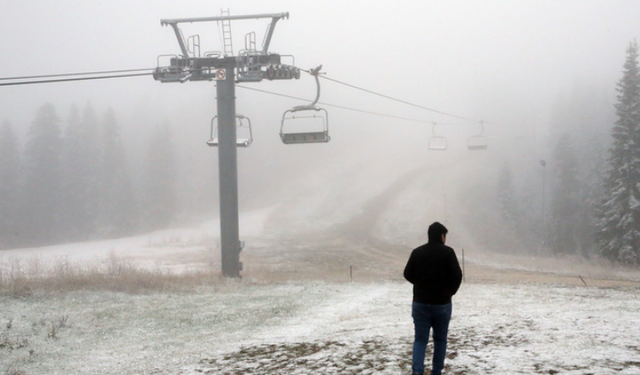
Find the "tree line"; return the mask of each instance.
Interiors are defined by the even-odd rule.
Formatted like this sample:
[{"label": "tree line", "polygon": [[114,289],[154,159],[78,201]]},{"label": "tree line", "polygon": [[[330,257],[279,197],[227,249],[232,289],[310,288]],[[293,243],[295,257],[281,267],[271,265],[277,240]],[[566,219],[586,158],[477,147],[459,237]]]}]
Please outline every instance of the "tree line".
[{"label": "tree line", "polygon": [[640,70],[638,62],[638,43],[634,40],[628,46],[621,79],[616,84],[617,96],[614,108],[609,108],[609,101],[595,90],[578,86],[570,96],[558,98],[551,119],[551,142],[554,148],[548,160],[541,160],[541,168],[526,186],[530,187],[538,174],[547,172],[547,194],[546,209],[543,195],[542,212],[536,208],[538,200],[530,189],[516,189],[511,166],[506,162],[497,183],[498,199],[502,217],[534,247],[538,246],[553,254],[574,255],[589,257],[597,256],[619,264],[634,266],[640,265]]},{"label": "tree line", "polygon": [[29,128],[22,148],[11,122],[5,121],[0,126],[0,248],[39,246],[70,241],[79,241],[120,237],[146,230],[165,228],[176,218],[175,164],[171,132],[168,125],[157,125],[148,145],[141,187],[134,189],[115,113],[110,107],[103,116],[98,116],[89,103],[81,112],[74,104],[65,122],[61,120],[52,104],[45,104],[39,108]]}]

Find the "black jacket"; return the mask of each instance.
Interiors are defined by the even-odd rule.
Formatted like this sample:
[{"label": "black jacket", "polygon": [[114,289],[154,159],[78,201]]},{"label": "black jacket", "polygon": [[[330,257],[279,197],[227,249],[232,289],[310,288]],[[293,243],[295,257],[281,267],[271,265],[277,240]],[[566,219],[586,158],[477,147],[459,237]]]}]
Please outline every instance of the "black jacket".
[{"label": "black jacket", "polygon": [[462,278],[462,272],[457,258],[453,249],[436,240],[430,240],[430,242],[413,250],[404,271],[404,276],[406,280],[413,284],[413,301],[424,304],[441,305],[451,303],[451,297],[456,294],[460,286]]}]

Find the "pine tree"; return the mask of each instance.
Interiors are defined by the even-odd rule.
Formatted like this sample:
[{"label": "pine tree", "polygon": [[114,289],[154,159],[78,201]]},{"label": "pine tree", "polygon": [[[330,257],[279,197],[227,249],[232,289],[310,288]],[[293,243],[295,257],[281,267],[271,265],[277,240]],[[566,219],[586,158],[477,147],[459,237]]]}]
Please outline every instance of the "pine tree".
[{"label": "pine tree", "polygon": [[100,181],[99,168],[99,161],[101,154],[98,139],[98,128],[95,113],[91,105],[87,102],[81,119],[75,104],[72,108],[65,131],[63,164],[65,205],[64,220],[68,239],[79,240],[92,238],[95,234],[95,227],[98,214],[98,193]]},{"label": "pine tree", "polygon": [[609,161],[609,167],[605,180],[606,197],[602,205],[602,217],[599,223],[600,252],[604,257],[624,264],[635,265],[639,263],[640,253],[640,75],[638,63],[638,43],[634,40],[627,49],[627,55],[623,70],[623,76],[617,85],[618,94],[616,108],[617,120],[612,129],[613,144],[610,150]]},{"label": "pine tree", "polygon": [[515,191],[511,169],[506,162],[502,169],[497,182],[498,196],[498,200],[500,204],[501,217],[515,229],[517,225],[517,208],[515,195]]},{"label": "pine tree", "polygon": [[581,183],[580,181],[582,194],[580,200],[586,212],[582,220],[584,224],[580,238],[579,237],[580,246],[583,250],[583,255],[588,256],[598,253],[599,241],[595,241],[598,237],[599,220],[604,216],[601,213],[601,200],[604,195],[604,186],[603,182],[605,178],[607,167],[607,147],[603,147],[608,137],[602,136],[594,136],[587,141],[584,151],[593,156],[587,161],[582,160],[581,168],[582,172]]},{"label": "pine tree", "polygon": [[[568,157],[575,160],[578,170],[577,181],[578,189],[562,189],[557,186],[565,178],[559,173],[564,161],[555,159],[564,157],[557,152],[550,162],[553,173],[551,195],[549,237],[549,246],[557,252],[567,252],[567,245],[560,245],[559,237],[567,235],[559,232],[560,228],[556,224],[569,225],[556,210],[568,193],[578,191],[578,196],[570,199],[580,202],[578,220],[572,220],[570,231],[574,232],[575,246],[583,256],[588,256],[595,253],[598,247],[595,238],[599,216],[598,211],[603,192],[603,181],[607,160],[607,151],[611,145],[609,135],[611,128],[605,124],[612,124],[616,118],[612,106],[604,88],[576,83],[567,96],[559,96],[552,110],[550,142],[557,145],[559,152],[563,143],[569,141],[571,153]],[[566,139],[568,133],[572,136],[570,140]]]},{"label": "pine tree", "polygon": [[133,234],[137,228],[137,219],[136,204],[131,183],[127,169],[125,156],[114,111],[110,107],[105,117],[102,135],[102,148],[103,152],[100,169],[102,173],[100,188],[100,201],[99,230],[102,237],[115,237]]},{"label": "pine tree", "polygon": [[529,249],[540,249],[540,243],[545,241],[545,236],[541,235],[542,230],[541,211],[541,198],[540,177],[532,174],[528,174],[525,181],[522,185],[522,191],[517,195],[518,209],[519,236],[523,242],[527,245]]},{"label": "pine tree", "polygon": [[99,213],[99,203],[100,199],[99,195],[101,178],[100,163],[103,151],[100,146],[100,137],[99,122],[95,111],[89,101],[83,110],[81,139],[82,145],[82,153],[86,160],[84,164],[84,176],[82,180],[84,193],[84,199],[83,212],[86,219],[87,223],[84,229],[85,238],[95,237],[96,231],[96,223]]},{"label": "pine tree", "polygon": [[65,209],[62,218],[64,225],[65,237],[71,240],[78,240],[83,238],[86,233],[85,227],[87,220],[82,210],[84,194],[82,180],[86,171],[81,167],[85,162],[82,141],[82,125],[80,115],[77,106],[74,104],[71,108],[64,134],[63,141],[62,170],[63,177],[62,182],[64,205]]},{"label": "pine tree", "polygon": [[20,171],[20,157],[17,138],[11,124],[5,120],[0,130],[0,248],[8,248],[17,245],[20,239],[20,218],[19,193]]},{"label": "pine tree", "polygon": [[59,241],[63,238],[60,233],[61,226],[61,212],[63,205],[63,200],[61,194],[61,165],[62,143],[60,133],[59,119],[52,104],[45,104],[39,110],[29,130],[28,137],[24,152],[25,182],[22,192],[22,198],[25,220],[24,224],[31,244],[40,245]]},{"label": "pine tree", "polygon": [[144,188],[144,208],[146,225],[148,229],[154,229],[165,228],[171,224],[175,219],[177,211],[176,178],[176,169],[175,164],[171,130],[168,125],[164,125],[155,127],[152,136],[147,155],[147,161]]},{"label": "pine tree", "polygon": [[561,136],[554,153],[555,175],[556,181],[551,202],[550,229],[550,247],[555,253],[572,254],[581,253],[580,242],[581,233],[584,223],[585,211],[580,203],[581,192],[579,178],[579,164],[569,135],[566,133]]}]

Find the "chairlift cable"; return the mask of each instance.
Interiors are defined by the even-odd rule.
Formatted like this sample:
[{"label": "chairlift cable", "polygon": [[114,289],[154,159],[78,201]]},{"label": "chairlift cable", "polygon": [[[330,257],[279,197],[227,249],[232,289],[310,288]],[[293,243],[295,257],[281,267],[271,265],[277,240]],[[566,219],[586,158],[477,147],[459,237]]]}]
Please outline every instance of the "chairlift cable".
[{"label": "chairlift cable", "polygon": [[[33,84],[50,83],[117,78],[124,78],[151,75],[154,73],[120,74],[115,73],[125,73],[145,71],[151,71],[155,68],[148,68],[144,69],[132,69],[105,71],[70,73],[55,74],[13,77],[0,77],[0,81],[9,81],[24,80],[19,82],[0,83],[0,86],[11,86]],[[433,112],[467,121],[478,122],[484,122],[426,107],[372,91],[367,89],[318,74],[314,75],[342,85],[343,85],[391,100]],[[352,108],[323,102],[318,103],[342,109],[385,117],[422,123],[431,123],[431,121],[420,120]],[[237,87],[243,88],[260,92],[299,100],[308,100],[301,98],[267,91],[239,85]],[[43,80],[33,81],[23,81],[26,80],[44,78],[57,78],[55,77],[77,77],[74,78]],[[97,74],[109,74],[104,76],[84,77],[78,77],[75,76],[92,75]],[[312,74],[312,70],[297,68],[300,70]]]},{"label": "chairlift cable", "polygon": [[359,90],[391,100],[404,104],[426,110],[433,112],[467,121],[476,122],[484,122],[484,120],[481,121],[469,118],[438,110],[430,108],[420,105],[379,93],[354,85],[331,78],[327,77],[324,73],[317,74],[319,73],[313,69],[309,70],[296,67],[299,70],[321,78]]},{"label": "chairlift cable", "polygon": [[[397,119],[402,120],[428,124],[432,124],[432,121],[422,120],[404,117],[393,115],[370,111],[353,108],[324,102],[317,102],[320,104],[337,108],[362,113],[374,115],[384,117]],[[240,85],[236,85],[236,87],[272,95],[277,96],[304,101],[310,101],[307,99],[303,98],[269,91]]]},{"label": "chairlift cable", "polygon": [[101,71],[91,72],[69,73],[56,74],[42,75],[29,76],[13,77],[0,77],[0,81],[11,80],[23,80],[34,79],[47,78],[64,77],[75,76],[90,75],[107,74],[126,73],[144,71],[152,71],[156,68],[148,68],[144,69],[129,69],[123,70]]},{"label": "chairlift cable", "polygon": [[404,104],[415,107],[447,116],[467,121],[475,122],[479,122],[479,120],[469,118],[430,108],[403,100],[399,99],[383,94],[372,91],[361,87],[344,82],[328,77],[324,75],[320,75],[321,78],[343,85],[349,87],[362,91],[391,100]]},{"label": "chairlift cable", "polygon": [[61,82],[83,81],[90,80],[108,79],[115,78],[123,78],[152,75],[154,73],[133,73],[135,74],[112,75],[102,76],[73,78],[59,79],[32,81],[12,82],[0,83],[0,86],[12,86],[32,84],[54,83]]}]

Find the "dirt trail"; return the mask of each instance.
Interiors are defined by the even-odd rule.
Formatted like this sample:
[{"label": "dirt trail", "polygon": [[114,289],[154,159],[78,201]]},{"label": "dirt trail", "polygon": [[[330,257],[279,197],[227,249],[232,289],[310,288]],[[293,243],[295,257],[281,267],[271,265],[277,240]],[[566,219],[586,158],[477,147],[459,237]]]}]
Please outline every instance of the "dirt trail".
[{"label": "dirt trail", "polygon": [[[360,211],[350,217],[347,221],[314,231],[310,230],[304,233],[294,233],[272,239],[261,248],[243,254],[247,266],[244,274],[249,277],[268,280],[319,279],[333,281],[401,280],[404,266],[412,248],[426,238],[426,227],[434,220],[445,220],[452,233],[449,243],[453,246],[462,263],[462,249],[466,248],[465,270],[466,282],[481,283],[536,283],[575,286],[619,287],[640,287],[640,272],[632,270],[622,271],[602,265],[593,265],[587,260],[546,258],[523,256],[496,255],[484,249],[474,247],[474,234],[472,229],[467,227],[465,217],[473,214],[475,208],[458,196],[458,192],[446,190],[450,186],[457,186],[453,177],[467,173],[468,167],[452,164],[445,168],[450,171],[457,171],[440,179],[431,178],[444,169],[426,165],[407,172],[376,194],[363,201]],[[443,192],[448,192],[443,199],[449,198],[449,215],[441,211]],[[398,233],[393,233],[388,227],[400,226]]]}]

